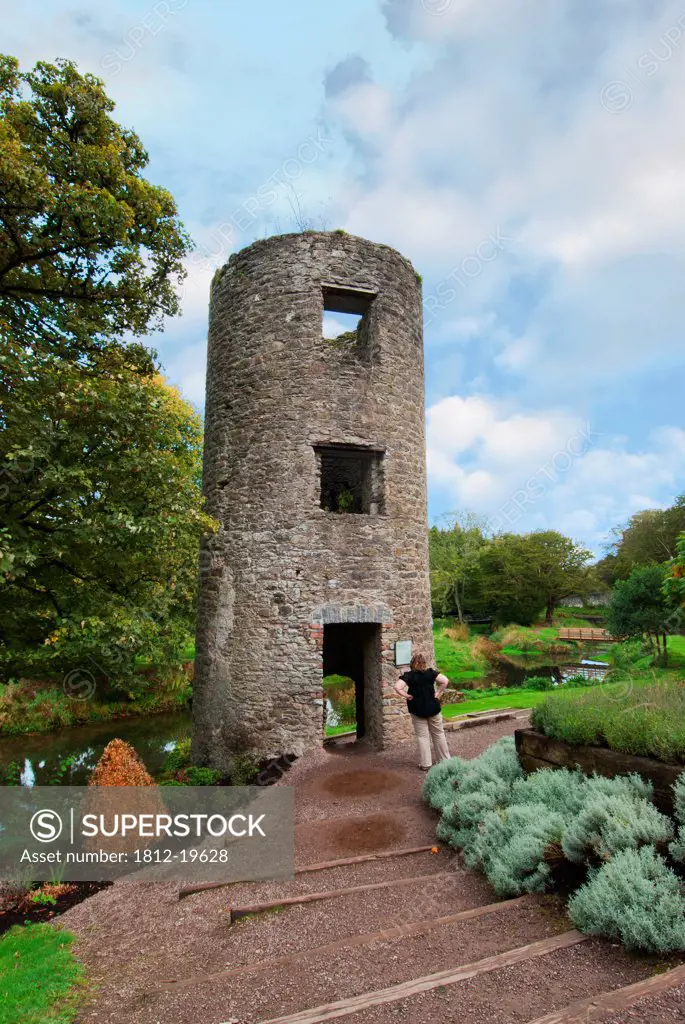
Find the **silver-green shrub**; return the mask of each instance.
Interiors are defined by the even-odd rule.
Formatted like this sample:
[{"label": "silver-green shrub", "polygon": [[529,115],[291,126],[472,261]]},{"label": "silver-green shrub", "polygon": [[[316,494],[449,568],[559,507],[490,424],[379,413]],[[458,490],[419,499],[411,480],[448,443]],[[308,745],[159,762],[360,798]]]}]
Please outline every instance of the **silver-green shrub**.
[{"label": "silver-green shrub", "polygon": [[524,775],[517,756],[513,738],[506,737],[496,742],[477,758],[463,762],[461,773],[454,794],[454,799],[443,811],[445,825],[459,830],[460,836],[463,831],[476,828],[487,812],[510,803],[512,784]]},{"label": "silver-green shrub", "polygon": [[[595,775],[588,778],[580,771],[542,769],[524,777],[511,737],[499,741],[474,760],[444,762],[430,772],[423,792],[427,801],[443,810],[437,833],[438,839],[463,850],[466,865],[483,871],[499,896],[506,897],[546,890],[552,873],[548,860],[564,855],[569,862],[590,866],[588,881],[573,897],[568,907],[575,925],[583,931],[619,939],[629,948],[662,951],[685,948],[685,889],[655,849],[673,838],[673,824],[652,805],[653,786],[636,774],[611,778]],[[674,788],[676,814],[681,828],[677,838],[668,848],[673,858],[685,861],[685,771]],[[604,861],[600,869],[591,865]]]},{"label": "silver-green shrub", "polygon": [[600,935],[620,940],[629,951],[639,949],[662,953],[685,948],[685,901],[680,880],[650,846],[636,850],[623,850],[600,868],[593,871],[588,882],[573,895],[568,904],[569,915],[578,929],[589,934]]},{"label": "silver-green shrub", "polygon": [[564,817],[543,804],[527,803],[488,813],[464,850],[466,864],[483,870],[498,895],[513,896],[527,892],[544,892],[551,870],[545,860],[545,852],[552,843],[559,845],[565,824]]},{"label": "silver-green shrub", "polygon": [[564,854],[569,861],[590,865],[607,860],[623,850],[637,849],[643,846],[667,843],[674,836],[671,821],[646,800],[640,797],[632,797],[625,794],[611,795],[601,793],[590,797],[576,816],[567,822],[561,845]]},{"label": "silver-green shrub", "polygon": [[540,769],[515,782],[512,788],[512,803],[517,804],[541,804],[550,810],[560,814],[566,818],[576,815],[585,803],[588,779],[578,770],[574,771],[564,768],[559,770],[549,769]]},{"label": "silver-green shrub", "polygon": [[680,826],[674,841],[669,847],[669,851],[674,860],[685,863],[685,771],[681,773],[673,787],[674,797],[674,806],[675,816]]},{"label": "silver-green shrub", "polygon": [[433,766],[427,774],[424,783],[422,792],[423,798],[433,809],[442,812],[452,803],[455,797],[455,784],[463,774],[464,767],[467,763],[460,758],[454,757],[441,761]]},{"label": "silver-green shrub", "polygon": [[619,796],[624,795],[636,799],[651,801],[653,794],[653,784],[636,773],[616,776],[610,778],[595,774],[586,779],[588,796]]}]

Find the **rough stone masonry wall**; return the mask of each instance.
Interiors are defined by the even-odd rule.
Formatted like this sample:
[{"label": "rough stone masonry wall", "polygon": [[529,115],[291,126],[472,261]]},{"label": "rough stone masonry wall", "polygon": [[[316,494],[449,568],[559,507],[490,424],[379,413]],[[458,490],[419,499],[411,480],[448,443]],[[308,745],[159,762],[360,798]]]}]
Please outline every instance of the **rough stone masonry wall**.
[{"label": "rough stone masonry wall", "polygon": [[[323,736],[322,645],[324,623],[337,621],[378,622],[382,629],[382,693],[378,694],[379,721],[366,724],[379,747],[408,734],[408,715],[391,688],[397,676],[392,657],[396,639],[410,639],[433,658],[427,545],[421,286],[411,265],[393,249],[342,233],[304,232],[259,241],[234,256],[215,276],[211,292],[206,407],[204,485],[209,511],[221,521],[221,530],[202,551],[193,709],[194,756],[201,762],[228,769],[233,754],[249,750],[261,758],[300,753],[321,744]],[[315,444],[357,444],[383,450],[384,515],[344,514],[322,510]],[[323,283],[376,291],[359,344],[327,341],[322,337]]]}]

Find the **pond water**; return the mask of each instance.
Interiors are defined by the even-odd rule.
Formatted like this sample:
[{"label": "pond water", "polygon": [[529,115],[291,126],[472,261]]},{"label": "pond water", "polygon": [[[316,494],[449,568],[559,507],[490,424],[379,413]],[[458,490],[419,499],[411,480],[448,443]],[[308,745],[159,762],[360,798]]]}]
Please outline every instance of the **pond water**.
[{"label": "pond water", "polygon": [[552,662],[541,660],[539,656],[520,656],[518,657],[509,657],[484,677],[479,688],[525,685],[526,680],[535,677],[548,677],[558,684],[562,684],[569,679],[578,676],[600,680],[606,675],[610,665],[592,658],[569,661],[558,661]]},{"label": "pond water", "polygon": [[15,735],[0,739],[0,765],[4,768],[13,761],[22,765],[22,785],[45,785],[50,783],[61,760],[75,754],[77,761],[61,781],[66,785],[82,785],[87,783],[88,777],[107,744],[116,737],[131,743],[149,771],[153,776],[161,770],[165,756],[184,737],[190,735],[191,721],[190,710],[73,727],[45,734]]}]

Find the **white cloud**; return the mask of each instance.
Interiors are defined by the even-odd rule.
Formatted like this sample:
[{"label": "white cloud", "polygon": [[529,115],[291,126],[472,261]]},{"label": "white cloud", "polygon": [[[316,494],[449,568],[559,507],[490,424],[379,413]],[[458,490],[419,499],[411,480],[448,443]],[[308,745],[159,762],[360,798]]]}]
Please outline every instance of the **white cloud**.
[{"label": "white cloud", "polygon": [[[496,368],[521,378],[520,387],[578,394],[591,377],[594,387],[672,357],[681,340],[685,295],[675,281],[682,280],[685,245],[685,136],[679,129],[685,68],[685,21],[675,4],[659,14],[648,0],[597,0],[591,11],[564,0],[497,0],[413,3],[408,0],[387,0],[385,10],[389,26],[400,38],[424,42],[435,61],[393,97],[392,111],[384,95],[383,122],[392,124],[380,150],[360,150],[363,172],[348,187],[346,225],[353,231],[389,242],[412,256],[424,275],[428,312],[438,288],[458,266],[476,267],[474,253],[498,229],[513,240],[463,284],[452,281],[454,298],[441,302],[428,322],[442,343],[463,340],[462,326],[495,312],[502,330],[487,353]],[[507,305],[520,280],[542,279],[524,329],[507,324]],[[362,134],[366,111],[352,89],[346,116]],[[605,88],[616,81],[626,91],[627,109],[612,113],[613,94]],[[362,87],[371,96],[372,82],[365,80]],[[344,104],[344,90],[334,98]]]},{"label": "white cloud", "polygon": [[674,498],[679,479],[685,471],[685,431],[675,426],[662,427],[652,432],[642,450],[628,451],[625,438],[600,435],[580,417],[557,411],[526,413],[513,411],[502,402],[486,395],[464,399],[454,396],[442,400],[427,410],[428,473],[431,486],[443,494],[447,508],[472,510],[490,519],[493,529],[526,532],[543,527],[560,529],[598,550],[609,526],[619,523],[640,509],[660,506]]}]

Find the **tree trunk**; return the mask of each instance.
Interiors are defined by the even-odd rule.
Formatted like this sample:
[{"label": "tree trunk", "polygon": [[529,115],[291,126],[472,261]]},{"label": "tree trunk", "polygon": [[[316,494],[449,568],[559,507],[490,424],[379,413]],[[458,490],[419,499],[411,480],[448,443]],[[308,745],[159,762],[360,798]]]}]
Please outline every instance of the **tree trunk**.
[{"label": "tree trunk", "polygon": [[556,603],[554,598],[549,598],[547,602],[546,610],[546,614],[545,621],[547,625],[551,625],[553,620],[553,614],[555,609]]},{"label": "tree trunk", "polygon": [[454,591],[454,595],[457,608],[458,619],[460,624],[464,624],[462,605],[459,595],[459,588],[457,584]]}]

